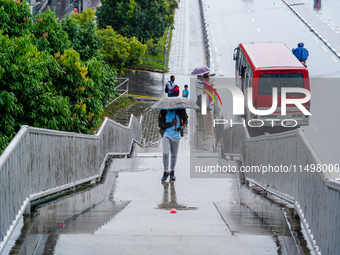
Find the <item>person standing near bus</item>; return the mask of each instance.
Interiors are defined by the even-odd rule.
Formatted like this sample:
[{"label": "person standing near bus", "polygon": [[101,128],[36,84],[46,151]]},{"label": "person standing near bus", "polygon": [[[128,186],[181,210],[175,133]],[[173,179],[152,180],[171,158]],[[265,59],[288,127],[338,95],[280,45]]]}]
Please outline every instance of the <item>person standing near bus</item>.
[{"label": "person standing near bus", "polygon": [[304,48],[304,43],[302,42],[300,43],[299,43],[297,48],[293,49],[292,52],[299,60],[302,64],[306,66],[306,61],[309,55],[308,49]]}]

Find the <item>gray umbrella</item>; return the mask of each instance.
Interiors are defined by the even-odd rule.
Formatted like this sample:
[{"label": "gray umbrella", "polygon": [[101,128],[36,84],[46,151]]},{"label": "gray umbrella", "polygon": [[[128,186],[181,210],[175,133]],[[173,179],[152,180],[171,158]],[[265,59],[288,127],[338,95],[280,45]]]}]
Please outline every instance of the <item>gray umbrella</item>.
[{"label": "gray umbrella", "polygon": [[211,71],[210,70],[208,67],[198,67],[194,69],[191,74],[194,75],[202,75]]},{"label": "gray umbrella", "polygon": [[188,98],[172,97],[169,97],[161,99],[151,106],[151,108],[156,109],[172,110],[177,109],[187,109],[185,108],[192,109],[199,109],[200,107],[195,103],[189,99]]}]

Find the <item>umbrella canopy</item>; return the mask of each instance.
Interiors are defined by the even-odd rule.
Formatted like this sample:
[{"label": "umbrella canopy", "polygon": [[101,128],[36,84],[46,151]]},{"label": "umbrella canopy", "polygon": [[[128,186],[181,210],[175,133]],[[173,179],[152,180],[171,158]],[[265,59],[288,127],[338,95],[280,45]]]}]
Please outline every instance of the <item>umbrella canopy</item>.
[{"label": "umbrella canopy", "polygon": [[188,98],[172,97],[169,97],[161,99],[151,106],[151,108],[156,109],[172,110],[177,109],[187,109],[185,108],[192,109],[199,109],[200,107]]},{"label": "umbrella canopy", "polygon": [[194,69],[191,74],[194,75],[202,75],[211,71],[210,70],[208,67],[198,67]]}]

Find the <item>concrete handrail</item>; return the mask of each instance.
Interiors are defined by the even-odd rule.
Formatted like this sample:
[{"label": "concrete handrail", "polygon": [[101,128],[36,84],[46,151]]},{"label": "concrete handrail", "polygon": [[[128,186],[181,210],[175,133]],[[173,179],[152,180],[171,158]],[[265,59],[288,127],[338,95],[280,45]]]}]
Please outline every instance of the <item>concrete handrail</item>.
[{"label": "concrete handrail", "polygon": [[306,137],[302,129],[299,129],[279,134],[267,135],[255,137],[250,137],[246,128],[240,125],[224,129],[222,144],[223,152],[228,153],[239,154],[242,162],[243,166],[261,166],[265,165],[278,166],[282,165],[290,168],[289,172],[249,172],[245,173],[246,179],[276,193],[286,197],[288,201],[294,199],[294,205],[296,210],[299,215],[316,254],[335,254],[340,248],[340,243],[338,242],[340,219],[337,215],[340,207],[340,173],[332,174],[325,172],[299,170],[304,167],[323,163]]},{"label": "concrete handrail", "polygon": [[0,157],[0,255],[5,246],[21,216],[29,205],[30,201],[35,200],[53,193],[61,191],[92,180],[100,177],[104,168],[105,161],[110,154],[129,154],[134,143],[141,143],[142,139],[142,122],[137,120],[132,114],[127,127],[120,124],[107,118],[106,117],[97,134],[93,135],[89,135],[66,132],[23,126],[7,147]]}]

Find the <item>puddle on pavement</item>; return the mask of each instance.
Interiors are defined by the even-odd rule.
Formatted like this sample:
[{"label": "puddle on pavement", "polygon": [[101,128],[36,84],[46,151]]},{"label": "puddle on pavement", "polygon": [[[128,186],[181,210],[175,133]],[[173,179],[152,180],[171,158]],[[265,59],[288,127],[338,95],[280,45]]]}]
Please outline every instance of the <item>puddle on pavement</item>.
[{"label": "puddle on pavement", "polygon": [[63,235],[92,233],[110,220],[130,203],[130,201],[98,201],[98,196],[101,192],[100,184],[97,189],[95,188],[85,192],[61,199],[38,208],[36,212],[24,217],[24,225],[21,231],[22,235],[17,240],[15,245],[9,254],[52,254],[53,246],[55,245],[59,235]]},{"label": "puddle on pavement", "polygon": [[[121,201],[117,202],[111,201],[104,201],[84,212],[76,217],[72,218],[66,222],[64,226],[56,225],[43,233],[34,254],[53,254],[54,248],[58,241],[60,235],[85,234],[91,234],[109,221],[122,210],[131,202],[129,201]],[[46,207],[39,209],[40,215],[44,218],[38,219],[44,222],[51,220],[46,220],[46,218],[50,217],[51,211],[55,211],[50,206],[46,206]]]},{"label": "puddle on pavement", "polygon": [[189,207],[185,205],[177,203],[177,197],[175,187],[175,185],[173,181],[169,181],[171,182],[164,182],[162,183],[163,187],[163,199],[161,203],[159,204],[157,208],[160,209],[169,210],[173,208],[174,208],[177,210],[196,210],[199,208],[195,207]]},{"label": "puddle on pavement", "polygon": [[142,72],[138,71],[126,70],[123,78],[129,78],[129,94],[136,95],[148,96],[153,97],[166,97],[166,94],[164,92],[164,87],[169,78],[170,74],[166,74],[147,72]]},{"label": "puddle on pavement", "polygon": [[[306,241],[302,233],[297,220],[292,215],[291,205],[282,200],[278,200],[276,197],[269,195],[264,196],[261,189],[254,185],[241,185],[238,190],[239,201],[233,201],[233,205],[222,203],[215,203],[216,206],[231,232],[234,234],[255,234],[272,235],[275,239],[279,248],[278,254],[284,254],[295,255],[302,254],[306,255],[311,254]],[[231,217],[235,220],[230,221]]]},{"label": "puddle on pavement", "polygon": [[[50,243],[45,241],[52,239],[56,240],[57,235],[64,234],[91,233],[107,222],[128,205],[130,201],[120,201],[114,202],[109,199],[113,188],[113,184],[116,178],[116,172],[111,170],[109,171],[104,171],[100,185],[92,184],[87,184],[77,187],[76,192],[67,190],[51,196],[42,199],[32,204],[33,207],[31,215],[25,215],[23,218],[24,223],[20,231],[19,236],[9,254],[51,254],[50,250],[54,243],[53,241]],[[120,164],[115,164],[115,160],[113,157],[112,160],[107,162],[107,167],[111,168],[111,166],[117,171],[127,168],[133,163],[133,159],[118,159]],[[45,246],[49,248],[46,251]]]}]

